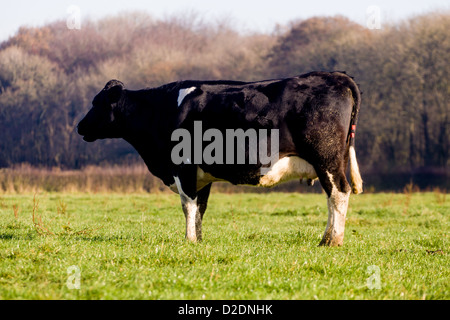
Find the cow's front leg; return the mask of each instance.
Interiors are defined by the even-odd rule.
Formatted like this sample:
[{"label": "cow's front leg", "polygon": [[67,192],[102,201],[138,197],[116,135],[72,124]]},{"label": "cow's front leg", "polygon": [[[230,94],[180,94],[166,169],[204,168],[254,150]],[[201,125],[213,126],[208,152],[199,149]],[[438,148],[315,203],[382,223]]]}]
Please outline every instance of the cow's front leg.
[{"label": "cow's front leg", "polygon": [[211,183],[199,191],[198,190],[197,196],[194,200],[188,199],[184,205],[182,199],[182,204],[186,219],[186,238],[190,241],[196,242],[202,240],[202,219],[207,207],[207,203],[209,196],[211,187]]},{"label": "cow's front leg", "polygon": [[201,241],[202,239],[202,217],[199,209],[198,202],[198,198],[192,199],[188,197],[181,197],[182,204],[182,208],[186,219],[186,232],[185,236],[187,240],[194,242]]},{"label": "cow's front leg", "polygon": [[186,179],[182,177],[175,176],[174,179],[180,196],[182,208],[185,216],[186,222],[186,239],[193,242],[201,241],[201,227],[202,219],[198,203],[198,196],[196,190],[196,185],[192,186],[192,180]]},{"label": "cow's front leg", "polygon": [[347,212],[350,193],[350,188],[343,173],[338,173],[335,175],[330,174],[332,173],[327,172],[329,184],[326,184],[325,190],[326,189],[328,196],[328,220],[325,232],[319,245],[334,246],[342,246],[344,237],[345,225],[345,221]]},{"label": "cow's front leg", "polygon": [[207,207],[207,203],[209,196],[211,187],[211,183],[207,185],[197,192],[196,167],[190,166],[180,171],[178,176],[174,176],[175,182],[177,187],[186,221],[186,239],[193,242],[202,241],[202,219]]},{"label": "cow's front leg", "polygon": [[203,219],[204,214],[207,208],[207,204],[210,193],[212,183],[210,183],[208,184],[200,190],[198,192],[198,198],[197,202],[199,210],[201,215],[201,219]]}]

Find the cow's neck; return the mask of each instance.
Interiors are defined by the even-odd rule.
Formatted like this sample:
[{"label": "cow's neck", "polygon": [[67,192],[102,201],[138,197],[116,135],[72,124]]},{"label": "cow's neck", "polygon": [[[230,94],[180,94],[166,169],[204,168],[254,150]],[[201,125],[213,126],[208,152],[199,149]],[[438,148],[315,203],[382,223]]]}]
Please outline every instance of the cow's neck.
[{"label": "cow's neck", "polygon": [[[131,123],[129,123],[127,130],[128,134],[123,138],[135,148],[144,161],[151,173],[163,180],[167,184],[173,183],[171,159],[166,156],[171,154],[169,149],[171,144],[170,137],[173,130],[173,122],[174,113],[169,110],[171,104],[160,106],[155,104],[155,100],[151,99],[151,95],[150,96],[147,90],[131,92],[128,96],[131,101],[130,105],[134,105],[134,110],[131,111]],[[154,93],[158,95],[158,100],[163,100],[160,93]]]}]

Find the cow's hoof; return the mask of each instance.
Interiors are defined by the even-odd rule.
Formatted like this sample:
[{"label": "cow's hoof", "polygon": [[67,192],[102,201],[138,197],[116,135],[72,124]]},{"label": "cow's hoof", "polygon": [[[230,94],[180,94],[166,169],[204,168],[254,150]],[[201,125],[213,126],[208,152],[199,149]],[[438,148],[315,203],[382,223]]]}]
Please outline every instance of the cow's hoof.
[{"label": "cow's hoof", "polygon": [[202,242],[202,238],[200,237],[193,237],[189,238],[188,237],[184,238],[187,239],[185,240],[191,243],[197,243]]},{"label": "cow's hoof", "polygon": [[319,246],[325,246],[334,247],[338,247],[343,245],[343,237],[342,239],[334,238],[333,239],[328,237],[324,237],[319,244]]}]

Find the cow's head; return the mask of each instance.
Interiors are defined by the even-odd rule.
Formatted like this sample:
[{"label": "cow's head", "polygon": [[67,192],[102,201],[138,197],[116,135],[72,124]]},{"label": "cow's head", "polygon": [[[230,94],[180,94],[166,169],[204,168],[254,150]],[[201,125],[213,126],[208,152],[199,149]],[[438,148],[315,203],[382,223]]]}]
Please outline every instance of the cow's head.
[{"label": "cow's head", "polygon": [[111,138],[120,138],[123,125],[121,114],[121,100],[123,96],[124,84],[117,80],[111,80],[106,85],[103,90],[98,93],[94,98],[92,104],[93,106],[83,119],[78,123],[78,133],[83,136],[83,139],[89,143],[98,139]]}]

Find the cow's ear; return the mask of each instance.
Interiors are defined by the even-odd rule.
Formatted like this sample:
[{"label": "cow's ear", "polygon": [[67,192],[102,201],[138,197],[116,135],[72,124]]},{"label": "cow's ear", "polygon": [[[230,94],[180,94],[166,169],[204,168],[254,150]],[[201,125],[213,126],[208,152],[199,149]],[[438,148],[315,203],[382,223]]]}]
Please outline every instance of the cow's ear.
[{"label": "cow's ear", "polygon": [[104,91],[106,91],[108,99],[110,103],[117,103],[119,100],[121,96],[122,92],[124,88],[124,84],[121,82],[117,80],[110,80],[106,85],[104,89]]}]

